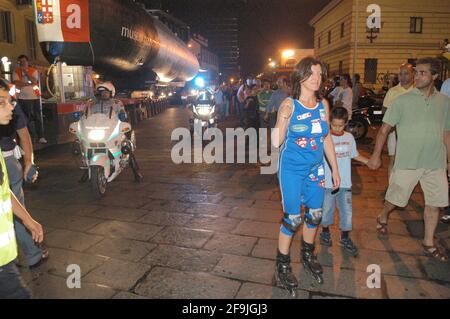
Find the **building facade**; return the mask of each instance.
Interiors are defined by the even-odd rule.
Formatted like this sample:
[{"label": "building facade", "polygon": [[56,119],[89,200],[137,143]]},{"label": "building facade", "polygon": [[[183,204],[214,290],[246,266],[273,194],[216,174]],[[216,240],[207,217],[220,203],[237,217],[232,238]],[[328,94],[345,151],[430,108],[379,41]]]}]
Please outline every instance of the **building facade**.
[{"label": "building facade", "polygon": [[382,83],[390,73],[397,73],[400,65],[406,62],[413,62],[419,58],[429,56],[441,57],[443,64],[442,77],[446,77],[448,70],[448,61],[442,55],[442,46],[443,40],[450,37],[450,1],[432,0],[425,1],[415,0],[382,0],[376,1],[376,6],[369,6],[375,2],[370,0],[333,0],[310,21],[310,25],[314,28],[314,47],[316,55],[328,65],[329,75],[347,73],[359,73],[364,83],[377,85]]},{"label": "building facade", "polygon": [[218,82],[219,68],[219,60],[217,55],[212,52],[209,48],[209,41],[204,37],[198,34],[192,34],[191,38],[188,44],[189,49],[194,53],[197,58],[199,62],[200,68],[200,72],[204,74],[207,79],[214,82]]},{"label": "building facade", "polygon": [[2,76],[10,80],[12,71],[17,67],[17,57],[22,54],[27,55],[30,60],[30,64],[38,68],[41,72],[45,72],[49,64],[43,55],[38,42],[37,34],[32,4],[32,0],[0,0],[0,58],[2,59],[1,68]]},{"label": "building facade", "polygon": [[210,40],[210,49],[217,54],[219,59],[219,68],[221,73],[223,73],[223,78],[239,77],[240,73],[240,67],[239,32],[239,16],[216,17],[208,22],[208,30],[205,30],[205,34]]}]

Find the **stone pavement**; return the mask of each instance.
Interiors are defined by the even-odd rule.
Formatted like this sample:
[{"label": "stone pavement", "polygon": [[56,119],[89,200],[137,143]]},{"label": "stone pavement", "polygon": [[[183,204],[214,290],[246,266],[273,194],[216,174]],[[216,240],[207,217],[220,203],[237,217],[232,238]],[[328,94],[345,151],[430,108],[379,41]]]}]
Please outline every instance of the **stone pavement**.
[{"label": "stone pavement", "polygon": [[[272,286],[278,232],[281,215],[280,196],[275,175],[260,175],[259,167],[253,164],[173,164],[170,155],[173,144],[170,138],[172,129],[189,125],[186,110],[171,108],[162,114],[141,123],[137,130],[137,157],[145,177],[144,183],[136,184],[129,169],[108,187],[106,198],[94,200],[88,184],[79,184],[80,173],[68,145],[52,147],[36,155],[42,174],[38,185],[25,188],[28,209],[45,228],[46,236],[45,241],[50,250],[50,260],[35,270],[21,269],[36,298],[288,298],[287,292]],[[319,259],[324,267],[324,285],[316,284],[299,263],[299,239],[297,235],[292,248],[294,271],[300,282],[297,298],[450,298],[450,263],[440,263],[423,256],[421,247],[423,198],[417,189],[408,207],[393,214],[389,223],[389,239],[378,239],[375,229],[375,218],[382,207],[382,195],[387,183],[386,169],[374,172],[356,164],[353,168],[354,180],[354,230],[351,236],[360,249],[360,257],[352,258],[337,245],[339,232],[335,226],[331,229],[335,245],[330,248],[319,248]],[[81,269],[81,289],[69,289],[66,284],[68,276],[67,265],[78,264]],[[381,288],[369,289],[366,283],[369,274],[366,269],[371,263],[381,266]],[[450,232],[448,226],[440,224],[437,233],[437,240],[449,250]],[[361,152],[366,154],[373,147],[370,142],[359,145]],[[372,138],[377,131],[371,130]]]}]

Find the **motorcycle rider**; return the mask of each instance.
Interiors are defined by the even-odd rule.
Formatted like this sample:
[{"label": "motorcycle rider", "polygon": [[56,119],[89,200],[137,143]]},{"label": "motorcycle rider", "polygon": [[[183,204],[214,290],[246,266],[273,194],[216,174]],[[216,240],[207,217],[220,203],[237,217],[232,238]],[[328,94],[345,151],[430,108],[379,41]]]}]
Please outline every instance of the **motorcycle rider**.
[{"label": "motorcycle rider", "polygon": [[93,114],[100,113],[106,114],[111,116],[111,113],[113,110],[118,117],[120,113],[126,114],[125,109],[123,104],[120,100],[114,99],[115,93],[115,88],[113,84],[109,82],[103,82],[98,85],[96,89],[96,93],[95,97],[91,102],[86,112]]},{"label": "motorcycle rider", "polygon": [[[122,121],[126,119],[127,117],[124,105],[120,100],[114,98],[116,91],[114,85],[110,81],[99,83],[96,89],[95,98],[91,100],[86,109],[84,114],[86,117],[90,114],[95,114],[102,113],[109,116],[111,118],[113,113]],[[135,158],[134,151],[129,154],[133,158],[131,167],[135,176],[136,180],[142,180],[143,176],[139,171],[139,167]],[[134,131],[132,130],[125,133],[125,135],[132,146],[134,142]],[[87,178],[87,173],[86,171],[82,177],[81,181],[85,181]]]}]

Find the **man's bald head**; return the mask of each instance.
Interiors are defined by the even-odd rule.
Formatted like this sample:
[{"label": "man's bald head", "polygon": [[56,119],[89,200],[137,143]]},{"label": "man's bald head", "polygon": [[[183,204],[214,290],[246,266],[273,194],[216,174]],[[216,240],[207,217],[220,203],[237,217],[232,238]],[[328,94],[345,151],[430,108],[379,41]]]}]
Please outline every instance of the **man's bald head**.
[{"label": "man's bald head", "polygon": [[400,70],[403,69],[411,70],[413,73],[414,69],[414,68],[412,64],[410,63],[405,63],[400,66]]},{"label": "man's bald head", "polygon": [[399,78],[400,84],[404,87],[408,87],[412,85],[414,80],[414,68],[412,64],[408,63],[405,63],[401,65],[399,74]]}]

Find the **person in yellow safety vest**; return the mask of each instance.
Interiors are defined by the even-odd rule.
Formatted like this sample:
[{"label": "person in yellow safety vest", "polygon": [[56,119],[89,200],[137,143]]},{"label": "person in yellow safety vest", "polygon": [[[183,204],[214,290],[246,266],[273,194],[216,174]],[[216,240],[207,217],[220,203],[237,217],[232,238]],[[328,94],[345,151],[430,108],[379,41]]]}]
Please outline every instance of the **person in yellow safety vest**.
[{"label": "person in yellow safety vest", "polygon": [[[43,229],[41,225],[35,221],[10,190],[6,165],[2,154],[0,151],[0,249],[0,299],[26,299],[31,298],[31,294],[24,283],[16,264],[16,260],[18,255],[13,219],[13,213],[17,217],[21,219],[24,225],[30,232],[34,241],[41,243],[43,240]],[[9,88],[6,81],[0,80],[0,125],[6,125],[12,120],[12,112],[14,107],[11,103],[11,99],[9,93]]]},{"label": "person in yellow safety vest", "polygon": [[[13,77],[13,81],[20,92],[18,96],[18,102],[29,121],[29,123],[33,122],[36,134],[40,144],[45,144],[48,142],[44,137],[43,133],[41,111],[39,81],[39,74],[38,70],[30,66],[29,65],[28,56],[22,55],[18,57],[19,67],[14,70]],[[33,131],[29,129],[31,133]]]}]

